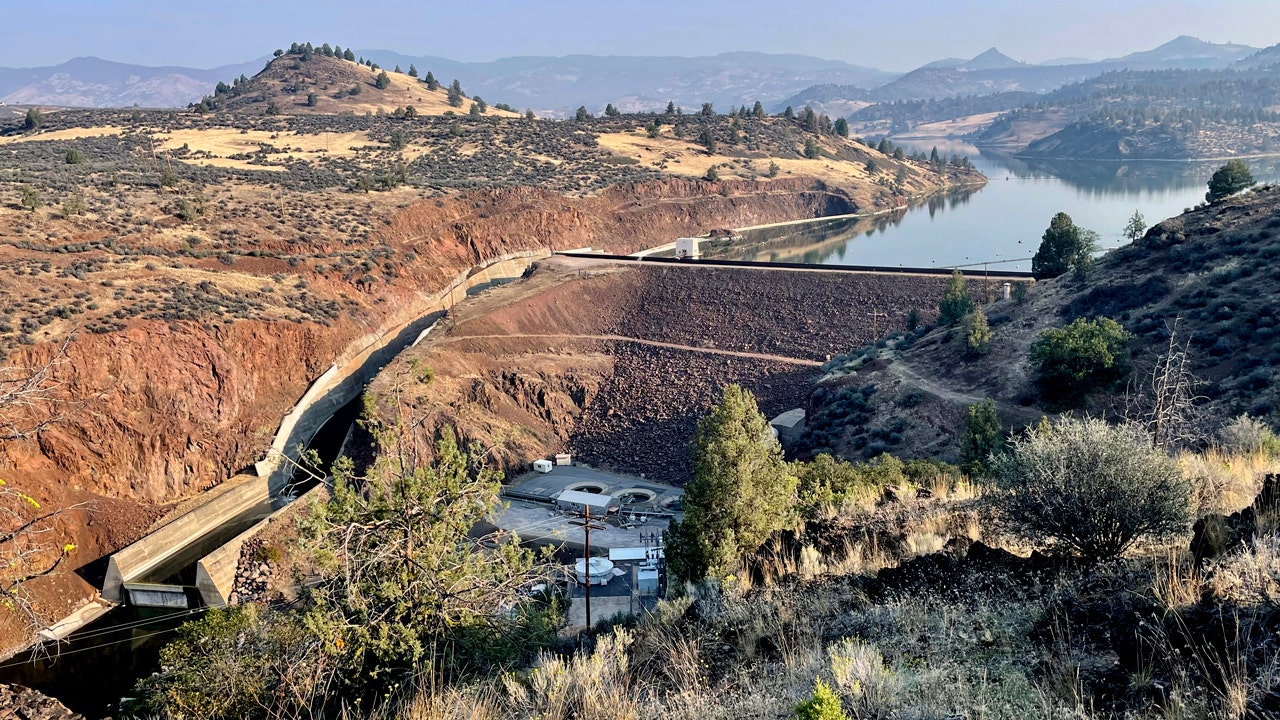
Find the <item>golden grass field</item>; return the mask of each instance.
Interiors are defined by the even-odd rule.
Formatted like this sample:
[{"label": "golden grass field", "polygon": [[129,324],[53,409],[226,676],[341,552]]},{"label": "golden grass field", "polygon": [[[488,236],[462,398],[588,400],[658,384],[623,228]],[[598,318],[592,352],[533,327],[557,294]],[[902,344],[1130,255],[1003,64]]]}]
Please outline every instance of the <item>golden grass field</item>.
[{"label": "golden grass field", "polygon": [[47,141],[68,140],[89,137],[96,137],[120,134],[124,129],[117,126],[104,126],[100,127],[90,127],[70,128],[65,130],[41,132],[31,134],[0,137],[0,145],[32,141]]},{"label": "golden grass field", "polygon": [[[834,184],[868,181],[868,172],[862,163],[825,157],[815,159],[767,158],[742,158],[719,154],[709,155],[701,146],[684,139],[674,137],[667,127],[659,138],[650,138],[645,130],[601,134],[598,139],[599,146],[621,157],[632,158],[647,166],[660,169],[672,174],[694,177],[703,177],[711,166],[716,166],[721,179],[754,179],[766,177],[771,163],[777,163],[780,178],[790,175],[812,177]],[[825,138],[824,143],[832,142],[831,138]]]}]

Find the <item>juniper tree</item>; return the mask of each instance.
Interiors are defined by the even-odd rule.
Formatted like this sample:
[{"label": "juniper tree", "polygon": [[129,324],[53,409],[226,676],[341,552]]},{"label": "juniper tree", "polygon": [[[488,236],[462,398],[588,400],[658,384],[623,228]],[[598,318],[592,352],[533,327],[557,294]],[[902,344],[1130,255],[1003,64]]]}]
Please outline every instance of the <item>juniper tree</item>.
[{"label": "juniper tree", "polygon": [[952,274],[946,285],[943,296],[939,304],[939,322],[943,325],[954,325],[974,311],[974,304],[962,273],[958,268],[953,270]]},{"label": "juniper tree", "polygon": [[723,389],[720,402],[698,424],[694,453],[694,477],[685,488],[683,520],[672,522],[666,536],[666,556],[671,572],[678,578],[696,582],[708,577],[722,578],[735,571],[741,562],[755,553],[777,531],[796,525],[796,480],[752,394],[736,384]]}]

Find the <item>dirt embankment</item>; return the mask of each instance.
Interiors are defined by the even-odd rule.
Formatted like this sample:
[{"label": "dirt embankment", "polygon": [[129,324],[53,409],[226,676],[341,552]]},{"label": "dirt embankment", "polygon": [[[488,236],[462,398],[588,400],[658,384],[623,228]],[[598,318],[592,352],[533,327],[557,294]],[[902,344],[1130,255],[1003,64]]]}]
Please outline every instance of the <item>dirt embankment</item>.
[{"label": "dirt embankment", "polygon": [[[770,416],[804,404],[823,358],[867,343],[874,333],[903,327],[911,307],[932,308],[942,291],[943,279],[814,272],[635,266],[558,258],[540,263],[531,277],[459,307],[452,325],[392,363],[370,387],[385,417],[417,422],[423,438],[449,424],[465,438],[482,444],[506,470],[522,470],[531,459],[567,449],[596,466],[681,484],[690,476],[689,447],[698,418],[706,412],[726,383],[739,383],[756,393],[763,411]],[[426,367],[434,376],[424,383]]]}]

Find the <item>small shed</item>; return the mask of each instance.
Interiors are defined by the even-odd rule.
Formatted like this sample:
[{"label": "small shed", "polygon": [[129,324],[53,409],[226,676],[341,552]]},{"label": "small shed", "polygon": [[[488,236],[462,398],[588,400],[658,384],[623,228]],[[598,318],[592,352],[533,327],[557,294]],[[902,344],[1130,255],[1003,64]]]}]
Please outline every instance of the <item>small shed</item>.
[{"label": "small shed", "polygon": [[806,411],[802,408],[797,408],[785,412],[770,420],[770,424],[780,442],[785,445],[790,445],[800,438],[804,431],[805,427]]},{"label": "small shed", "polygon": [[683,259],[700,259],[700,238],[678,238],[676,241],[676,257]]},{"label": "small shed", "polygon": [[565,490],[556,497],[556,505],[559,509],[574,512],[583,512],[589,507],[593,515],[597,514],[601,516],[606,514],[618,512],[619,506],[613,496],[596,493],[591,493],[573,490]]}]

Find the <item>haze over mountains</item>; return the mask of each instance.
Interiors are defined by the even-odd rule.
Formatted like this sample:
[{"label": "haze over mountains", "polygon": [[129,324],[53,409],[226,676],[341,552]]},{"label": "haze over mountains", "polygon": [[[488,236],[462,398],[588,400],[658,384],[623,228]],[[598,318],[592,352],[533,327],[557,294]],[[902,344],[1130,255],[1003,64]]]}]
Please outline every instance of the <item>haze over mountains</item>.
[{"label": "haze over mountains", "polygon": [[[469,93],[550,116],[566,116],[581,104],[596,112],[610,102],[624,112],[660,109],[670,100],[690,110],[710,101],[720,109],[760,101],[772,110],[809,104],[834,116],[850,113],[858,104],[1018,91],[1042,93],[1115,70],[1256,68],[1280,61],[1280,48],[1261,50],[1244,45],[1214,44],[1184,35],[1151,50],[1097,62],[1077,62],[1069,58],[1035,66],[1015,60],[992,48],[970,59],[949,58],[932,62],[905,74],[801,55],[739,52],[702,57],[665,57],[617,56],[511,57],[488,62],[460,62],[438,57],[406,55],[384,50],[362,50],[357,53],[386,67],[415,65],[423,74],[430,69],[441,80],[460,79]],[[216,83],[261,71],[266,58],[210,69],[140,66],[87,57],[48,67],[14,69],[0,68],[0,103],[86,107],[183,107],[210,93]]]}]

